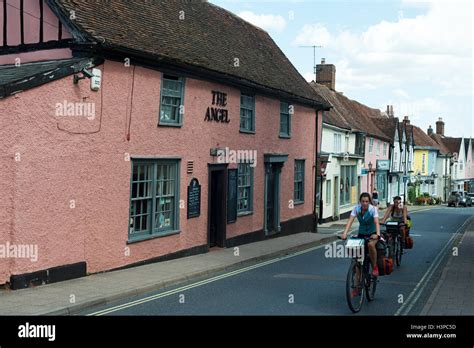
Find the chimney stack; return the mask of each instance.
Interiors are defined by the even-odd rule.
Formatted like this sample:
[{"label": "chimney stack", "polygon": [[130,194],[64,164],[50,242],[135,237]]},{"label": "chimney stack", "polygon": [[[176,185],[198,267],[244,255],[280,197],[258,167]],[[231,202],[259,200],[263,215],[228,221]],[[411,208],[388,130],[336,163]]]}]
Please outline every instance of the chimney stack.
[{"label": "chimney stack", "polygon": [[439,117],[438,121],[436,123],[436,134],[444,136],[444,127],[445,123],[443,121],[441,117]]},{"label": "chimney stack", "polygon": [[389,118],[393,118],[394,117],[393,106],[394,105],[387,105],[387,114]]},{"label": "chimney stack", "polygon": [[403,123],[406,125],[410,125],[410,123],[409,116],[404,116]]},{"label": "chimney stack", "polygon": [[430,137],[433,133],[433,130],[430,124],[429,127],[427,131],[427,133]]},{"label": "chimney stack", "polygon": [[331,89],[331,90],[335,90],[335,77],[336,69],[334,65],[332,64],[326,64],[325,62],[325,58],[321,58],[321,64],[316,65],[316,82],[325,86]]}]

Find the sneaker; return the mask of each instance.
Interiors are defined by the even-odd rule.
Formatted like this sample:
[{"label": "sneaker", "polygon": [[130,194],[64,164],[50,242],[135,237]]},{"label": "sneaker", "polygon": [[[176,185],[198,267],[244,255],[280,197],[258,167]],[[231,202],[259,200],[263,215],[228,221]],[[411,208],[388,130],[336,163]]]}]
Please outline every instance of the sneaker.
[{"label": "sneaker", "polygon": [[379,275],[379,273],[378,266],[375,266],[372,271],[372,275],[375,277],[378,277]]}]

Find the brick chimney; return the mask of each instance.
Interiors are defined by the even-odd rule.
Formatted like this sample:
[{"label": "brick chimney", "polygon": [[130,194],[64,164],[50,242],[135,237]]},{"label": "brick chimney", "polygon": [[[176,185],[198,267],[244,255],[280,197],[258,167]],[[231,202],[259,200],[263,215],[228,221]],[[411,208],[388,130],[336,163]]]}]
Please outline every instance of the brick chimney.
[{"label": "brick chimney", "polygon": [[403,123],[406,125],[410,125],[410,123],[409,116],[404,116]]},{"label": "brick chimney", "polygon": [[441,117],[439,117],[438,121],[436,123],[436,134],[444,136],[444,127],[445,123],[443,121]]},{"label": "brick chimney", "polygon": [[316,65],[316,82],[325,86],[331,89],[331,90],[335,90],[335,77],[336,69],[334,65],[332,64],[326,64],[325,62],[325,58],[321,58],[321,64]]},{"label": "brick chimney", "polygon": [[427,131],[427,133],[430,137],[433,133],[433,130],[431,125],[429,125],[429,127]]},{"label": "brick chimney", "polygon": [[386,112],[389,118],[393,118],[394,117],[393,106],[394,105],[387,105],[387,110]]}]

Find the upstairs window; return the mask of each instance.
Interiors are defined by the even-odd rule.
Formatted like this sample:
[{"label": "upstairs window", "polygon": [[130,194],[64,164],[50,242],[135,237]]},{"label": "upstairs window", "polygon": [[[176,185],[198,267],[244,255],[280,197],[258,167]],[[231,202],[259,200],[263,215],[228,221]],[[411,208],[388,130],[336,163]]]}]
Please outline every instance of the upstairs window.
[{"label": "upstairs window", "polygon": [[242,93],[241,95],[240,118],[240,131],[244,132],[248,132],[252,133],[255,132],[255,96]]},{"label": "upstairs window", "polygon": [[163,74],[161,89],[160,118],[159,124],[164,125],[182,125],[184,110],[183,100],[184,98],[184,79],[179,77]]},{"label": "upstairs window", "polygon": [[280,102],[280,137],[290,137],[291,135],[291,111],[294,107],[285,102]]}]

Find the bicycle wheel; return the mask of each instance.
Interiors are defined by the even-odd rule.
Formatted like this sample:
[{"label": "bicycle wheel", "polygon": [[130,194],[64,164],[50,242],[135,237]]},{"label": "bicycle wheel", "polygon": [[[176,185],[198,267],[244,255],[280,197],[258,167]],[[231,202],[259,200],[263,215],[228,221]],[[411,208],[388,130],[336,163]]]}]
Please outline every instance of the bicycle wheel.
[{"label": "bicycle wheel", "polygon": [[[364,275],[359,263],[355,260],[353,260],[350,266],[347,274],[346,287],[346,297],[348,305],[351,311],[355,313],[359,312],[363,304],[364,298],[365,287],[363,286],[364,282]],[[353,296],[353,292],[354,288],[358,290],[358,294],[355,296]],[[360,278],[357,282],[357,275],[356,270],[358,270]]]},{"label": "bicycle wheel", "polygon": [[375,295],[377,284],[377,277],[374,277],[371,273],[371,271],[369,265],[367,265],[364,277],[365,288],[366,292],[366,296],[368,301],[373,301],[375,297]]},{"label": "bicycle wheel", "polygon": [[388,257],[392,259],[393,260],[395,256],[396,249],[395,238],[393,235],[391,235],[388,244]]},{"label": "bicycle wheel", "polygon": [[403,244],[400,238],[401,237],[397,237],[396,250],[396,262],[397,266],[400,266],[401,264],[403,252]]}]

